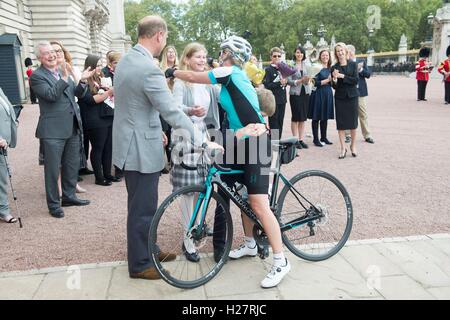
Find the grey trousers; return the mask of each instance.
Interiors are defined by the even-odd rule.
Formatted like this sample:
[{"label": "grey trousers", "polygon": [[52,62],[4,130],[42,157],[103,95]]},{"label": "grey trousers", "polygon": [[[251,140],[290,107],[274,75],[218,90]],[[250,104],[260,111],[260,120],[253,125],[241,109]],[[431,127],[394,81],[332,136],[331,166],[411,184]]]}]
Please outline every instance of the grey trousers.
[{"label": "grey trousers", "polygon": [[126,171],[126,167],[124,173],[128,196],[127,240],[128,258],[128,265],[129,273],[136,273],[143,272],[144,270],[154,266],[150,253],[148,243],[148,239],[149,231],[153,217],[157,209],[158,203],[158,186],[160,173],[145,174],[134,171]]},{"label": "grey trousers", "polygon": [[[359,97],[359,102],[358,115],[362,133],[365,140],[371,137],[371,135],[368,126],[368,117],[366,101],[366,97]],[[348,129],[346,132],[346,136],[350,136],[350,132]]]},{"label": "grey trousers", "polygon": [[3,154],[0,154],[0,217],[4,218],[10,214],[8,199],[9,182],[6,164]]},{"label": "grey trousers", "polygon": [[47,203],[49,209],[54,209],[60,207],[60,198],[58,188],[58,178],[61,172],[62,199],[72,199],[76,198],[76,187],[78,176],[78,172],[80,168],[80,136],[75,130],[74,133],[69,139],[41,139],[44,151],[44,164],[45,184]]}]

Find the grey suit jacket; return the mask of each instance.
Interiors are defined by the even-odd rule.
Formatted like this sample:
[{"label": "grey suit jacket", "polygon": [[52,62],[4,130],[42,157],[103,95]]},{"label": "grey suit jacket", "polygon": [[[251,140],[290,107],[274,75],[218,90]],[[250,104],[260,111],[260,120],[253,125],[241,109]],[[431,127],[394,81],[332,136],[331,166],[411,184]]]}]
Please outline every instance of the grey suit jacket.
[{"label": "grey suit jacket", "polygon": [[74,91],[75,93],[75,83],[69,78],[68,83],[61,79],[57,81],[48,69],[42,66],[34,71],[30,78],[31,87],[39,100],[40,115],[35,137],[42,139],[67,139],[71,137],[73,133],[74,115],[78,122],[79,128],[82,129],[81,117],[79,107],[75,100]]},{"label": "grey suit jacket", "polygon": [[9,147],[14,148],[17,142],[17,125],[15,113],[12,105],[0,87],[0,138],[6,140]]},{"label": "grey suit jacket", "polygon": [[288,83],[290,87],[290,91],[289,94],[292,95],[301,95],[302,87],[306,88],[305,89],[305,93],[308,95],[312,94],[311,93],[311,87],[307,84],[295,84],[295,81],[300,79],[304,76],[310,76],[308,72],[308,67],[307,69],[306,64],[303,60],[302,65],[303,75],[302,74],[299,70],[293,75],[289,77],[288,78]]},{"label": "grey suit jacket", "polygon": [[146,49],[138,44],[127,53],[120,61],[116,69],[114,81],[115,113],[113,125],[113,163],[118,167],[130,171],[137,171],[141,173],[153,173],[161,171],[164,167],[164,151],[162,139],[162,130],[159,115],[175,129],[183,128],[188,132],[195,145],[201,145],[201,135],[194,127],[191,121],[184,113],[180,107],[176,106],[161,69],[155,64],[151,55]]},{"label": "grey suit jacket", "polygon": [[[180,106],[187,115],[190,108],[195,104],[191,88],[184,82],[182,80],[176,79],[174,83],[173,94],[175,102],[175,105]],[[219,90],[217,86],[209,85],[207,89],[210,95],[211,99],[207,114],[204,121],[207,127],[212,126],[216,129],[220,129],[220,119],[218,107],[219,94],[220,94]]]}]

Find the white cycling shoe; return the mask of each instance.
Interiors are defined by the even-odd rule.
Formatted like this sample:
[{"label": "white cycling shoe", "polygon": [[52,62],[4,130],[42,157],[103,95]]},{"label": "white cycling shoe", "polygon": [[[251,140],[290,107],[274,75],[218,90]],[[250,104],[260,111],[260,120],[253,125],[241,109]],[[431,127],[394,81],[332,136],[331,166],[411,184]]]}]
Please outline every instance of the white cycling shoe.
[{"label": "white cycling shoe", "polygon": [[261,282],[261,287],[264,288],[271,288],[277,286],[282,280],[286,274],[290,271],[291,267],[291,266],[286,258],[286,265],[284,266],[272,266],[271,270]]},{"label": "white cycling shoe", "polygon": [[229,258],[234,259],[238,259],[247,256],[254,257],[257,255],[258,251],[258,249],[256,243],[254,248],[249,248],[246,244],[242,244],[239,248],[234,250],[230,251],[229,256]]}]

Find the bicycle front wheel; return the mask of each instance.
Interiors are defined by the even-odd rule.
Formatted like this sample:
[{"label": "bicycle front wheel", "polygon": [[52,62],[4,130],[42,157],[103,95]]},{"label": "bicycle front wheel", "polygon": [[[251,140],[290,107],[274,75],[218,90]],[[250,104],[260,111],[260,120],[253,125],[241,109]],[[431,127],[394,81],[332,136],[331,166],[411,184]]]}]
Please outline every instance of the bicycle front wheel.
[{"label": "bicycle front wheel", "polygon": [[[350,196],[340,181],[333,176],[325,172],[316,170],[310,170],[299,174],[290,180],[291,186],[286,185],[280,194],[278,204],[277,216],[281,225],[290,225],[293,227],[282,233],[283,242],[292,253],[303,259],[311,261],[319,261],[327,259],[336,254],[344,245],[349,237],[351,231],[353,218],[353,211]],[[305,223],[298,223],[299,219],[309,221]]]},{"label": "bicycle front wheel", "polygon": [[[219,272],[226,260],[232,244],[232,220],[228,207],[223,199],[213,191],[209,200],[204,198],[206,190],[205,186],[189,186],[180,189],[168,197],[160,206],[156,212],[151,225],[149,237],[149,246],[155,266],[163,279],[170,284],[178,288],[191,289],[202,285],[209,281]],[[160,261],[158,252],[171,253],[177,253],[177,258],[173,261]],[[202,222],[201,215],[203,208],[207,208],[204,222]],[[197,218],[192,217],[194,210],[198,212]]]}]

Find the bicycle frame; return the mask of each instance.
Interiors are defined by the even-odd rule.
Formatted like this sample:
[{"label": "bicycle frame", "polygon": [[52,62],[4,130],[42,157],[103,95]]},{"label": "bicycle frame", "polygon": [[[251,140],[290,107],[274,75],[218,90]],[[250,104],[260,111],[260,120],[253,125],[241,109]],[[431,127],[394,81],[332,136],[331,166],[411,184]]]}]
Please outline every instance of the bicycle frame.
[{"label": "bicycle frame", "polygon": [[193,227],[197,218],[199,210],[205,198],[206,202],[202,208],[201,217],[200,221],[203,222],[206,216],[206,211],[208,207],[210,198],[215,185],[217,185],[239,208],[243,212],[256,224],[262,228],[261,224],[258,220],[256,215],[250,207],[247,201],[246,201],[236,192],[233,189],[220,179],[220,176],[225,175],[232,175],[243,174],[244,172],[240,170],[236,170],[224,171],[214,166],[209,170],[205,183],[206,190],[204,194],[200,194],[193,212],[189,226],[189,230]]},{"label": "bicycle frame", "polygon": [[[214,186],[217,185],[236,205],[246,215],[262,230],[264,230],[262,225],[248,203],[235,190],[220,179],[220,176],[225,175],[230,175],[243,174],[244,172],[240,170],[229,170],[225,171],[213,165],[208,172],[205,183],[206,191],[199,195],[190,221],[188,230],[191,230],[194,226],[198,216],[200,207],[206,199],[206,203],[202,208],[200,219],[200,225],[203,225],[206,217],[206,213]],[[314,214],[311,216],[305,216],[297,218],[287,223],[280,225],[281,232],[296,228],[318,219],[323,216],[320,212],[314,205],[301,195],[301,194],[280,171],[280,159],[277,160],[277,170],[275,171],[270,202],[270,206],[273,213],[277,210],[277,196],[279,182],[280,178],[297,199],[302,207],[306,210],[308,210],[301,200],[298,196],[308,203],[315,212],[319,212],[321,214]]]}]

